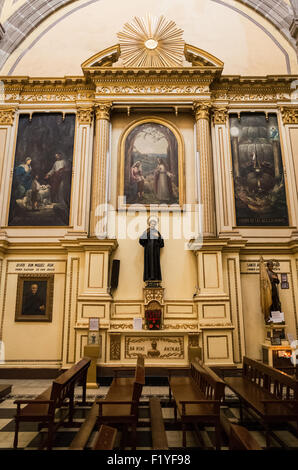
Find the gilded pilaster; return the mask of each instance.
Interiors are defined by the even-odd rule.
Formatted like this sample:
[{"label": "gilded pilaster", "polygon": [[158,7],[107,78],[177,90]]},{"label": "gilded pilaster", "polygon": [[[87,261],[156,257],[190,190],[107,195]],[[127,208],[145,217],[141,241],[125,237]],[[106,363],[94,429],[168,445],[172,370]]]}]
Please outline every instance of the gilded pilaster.
[{"label": "gilded pilaster", "polygon": [[93,115],[93,111],[92,107],[79,107],[77,111],[77,117],[79,125],[91,125],[92,123]]},{"label": "gilded pilaster", "polygon": [[226,124],[228,116],[228,108],[226,107],[216,107],[212,109],[213,114],[212,119],[213,117],[213,123],[216,125],[222,125]]},{"label": "gilded pilaster", "polygon": [[6,125],[12,126],[14,122],[14,118],[16,110],[14,107],[9,107],[11,108],[5,107],[0,107],[0,125],[3,125],[8,126]]},{"label": "gilded pilaster", "polygon": [[89,227],[90,207],[91,168],[92,162],[93,135],[94,131],[92,124],[94,111],[92,105],[83,105],[77,107],[76,130],[74,152],[73,193],[72,192],[71,219],[71,226],[67,233],[67,238],[87,236]]},{"label": "gilded pilaster", "polygon": [[106,199],[107,169],[107,155],[109,143],[109,131],[110,113],[111,103],[99,103],[95,108],[96,121],[95,136],[95,145],[93,158],[92,177],[91,207],[90,222],[90,235],[95,236],[99,234],[102,236],[106,233],[106,229],[104,220],[98,220],[99,215],[96,211],[98,207],[107,203]]},{"label": "gilded pilaster", "polygon": [[200,203],[203,209],[203,234],[204,238],[215,237],[216,234],[215,219],[214,182],[213,177],[212,156],[211,147],[210,124],[210,112],[211,104],[208,102],[197,102],[195,105],[195,113],[197,137],[197,151],[199,152],[200,166]]},{"label": "gilded pilaster", "polygon": [[284,125],[291,124],[298,124],[298,107],[282,107],[281,110],[281,114]]}]

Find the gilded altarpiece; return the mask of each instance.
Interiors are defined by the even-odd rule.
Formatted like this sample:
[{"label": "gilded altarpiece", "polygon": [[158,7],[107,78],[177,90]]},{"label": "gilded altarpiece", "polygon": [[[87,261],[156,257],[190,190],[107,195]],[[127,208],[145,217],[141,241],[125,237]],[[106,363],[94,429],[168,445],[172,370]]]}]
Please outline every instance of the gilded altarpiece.
[{"label": "gilded altarpiece", "polygon": [[[283,158],[289,225],[270,229],[274,236],[270,246],[270,255],[281,251],[290,258],[293,290],[284,298],[285,307],[292,310],[297,322],[297,222],[295,214],[297,207],[297,182],[293,171],[294,161],[292,133],[297,127],[297,106],[290,104],[291,77],[243,78],[223,76],[223,62],[185,43],[182,48],[183,61],[166,67],[119,66],[120,49],[119,44],[97,54],[83,64],[83,77],[40,80],[23,77],[4,77],[5,101],[0,107],[0,172],[1,180],[0,197],[4,203],[1,208],[0,246],[2,295],[0,316],[1,338],[6,344],[7,366],[67,367],[81,358],[88,339],[88,322],[90,317],[99,317],[101,353],[98,364],[110,367],[134,363],[137,351],[143,352],[149,365],[164,366],[186,366],[191,358],[199,357],[210,365],[240,365],[244,354],[252,349],[250,339],[245,339],[244,330],[251,331],[247,317],[249,297],[257,298],[254,285],[245,282],[239,266],[241,261],[266,249],[267,238],[253,227],[237,227],[234,200],[233,165],[229,117],[253,110],[267,114],[277,116],[281,139],[279,148]],[[164,112],[178,117],[184,114],[193,122],[185,135],[193,139],[193,150],[185,149],[185,173],[192,161],[196,162],[195,169],[186,182],[185,202],[203,205],[202,224],[203,239],[192,240],[193,280],[193,296],[183,297],[183,285],[175,285],[177,296],[168,297],[169,278],[164,277],[163,323],[161,331],[133,330],[133,318],[144,318],[145,305],[141,290],[133,298],[112,298],[109,283],[109,267],[115,250],[126,250],[123,240],[109,237],[107,220],[98,215],[97,206],[110,204],[112,165],[119,172],[120,163],[117,143],[113,148],[113,120],[117,113],[137,114],[135,121],[153,116],[163,119]],[[69,225],[62,227],[42,228],[27,227],[20,229],[7,225],[14,151],[17,134],[17,119],[20,107],[25,112],[45,112],[76,113],[72,175]],[[15,264],[25,260],[30,264],[40,260],[45,263],[54,263],[53,321],[47,326],[26,324],[21,331],[14,321],[15,294],[18,272]],[[172,159],[171,166],[174,193],[181,183]],[[186,255],[184,248],[173,254],[181,266]],[[132,282],[143,273],[139,265],[138,271],[132,272]],[[138,161],[137,147],[129,168]],[[38,340],[29,344],[25,339],[34,335]],[[257,168],[258,160],[251,157],[250,163]],[[190,198],[186,185],[193,184]]]}]

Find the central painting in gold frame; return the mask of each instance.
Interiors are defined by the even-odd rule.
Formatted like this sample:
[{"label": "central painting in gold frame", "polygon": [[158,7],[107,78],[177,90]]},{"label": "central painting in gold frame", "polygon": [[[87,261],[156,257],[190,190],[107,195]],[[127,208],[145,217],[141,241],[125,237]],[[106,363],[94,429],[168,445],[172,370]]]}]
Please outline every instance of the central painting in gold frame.
[{"label": "central painting in gold frame", "polygon": [[133,123],[125,130],[120,141],[120,168],[119,195],[124,203],[120,206],[140,205],[148,207],[152,205],[175,206],[184,204],[184,162],[183,141],[180,132],[169,121],[154,117],[149,117]]}]

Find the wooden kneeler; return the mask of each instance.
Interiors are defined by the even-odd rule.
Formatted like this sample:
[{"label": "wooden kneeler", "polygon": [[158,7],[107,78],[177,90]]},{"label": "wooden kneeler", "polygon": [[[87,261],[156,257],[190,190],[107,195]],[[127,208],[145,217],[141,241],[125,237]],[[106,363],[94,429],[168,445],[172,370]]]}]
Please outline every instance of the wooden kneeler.
[{"label": "wooden kneeler", "polygon": [[117,435],[117,429],[114,428],[106,425],[101,425],[99,430],[96,434],[94,442],[92,448],[92,450],[112,450],[114,447],[115,440]]}]

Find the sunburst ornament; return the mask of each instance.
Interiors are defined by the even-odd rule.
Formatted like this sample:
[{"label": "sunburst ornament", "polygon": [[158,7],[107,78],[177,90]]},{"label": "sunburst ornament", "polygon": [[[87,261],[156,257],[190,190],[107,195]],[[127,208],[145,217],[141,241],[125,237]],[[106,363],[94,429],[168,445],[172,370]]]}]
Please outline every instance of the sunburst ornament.
[{"label": "sunburst ornament", "polygon": [[174,21],[166,20],[164,16],[154,17],[147,15],[146,18],[135,17],[132,22],[125,24],[122,31],[117,34],[120,41],[121,55],[124,67],[173,67],[182,65],[184,56],[184,49],[183,30],[177,27]]}]

